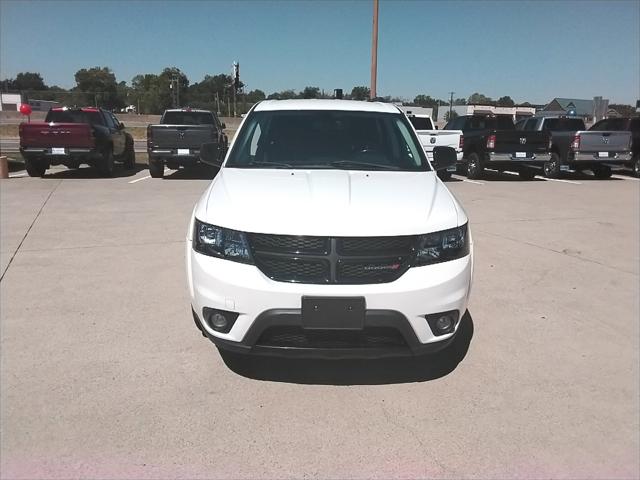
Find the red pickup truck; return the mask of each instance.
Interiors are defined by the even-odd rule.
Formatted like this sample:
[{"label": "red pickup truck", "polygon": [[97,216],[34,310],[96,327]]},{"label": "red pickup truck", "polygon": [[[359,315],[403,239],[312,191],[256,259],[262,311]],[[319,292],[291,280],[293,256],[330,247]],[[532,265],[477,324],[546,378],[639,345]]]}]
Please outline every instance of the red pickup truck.
[{"label": "red pickup truck", "polygon": [[63,107],[50,109],[44,122],[24,123],[19,125],[20,149],[28,174],[33,177],[42,177],[50,166],[63,164],[70,168],[77,168],[82,164],[88,164],[97,168],[105,176],[113,176],[116,161],[122,162],[127,169],[135,168],[135,154],[133,137],[124,130],[124,126],[111,112],[98,108],[72,108]]}]

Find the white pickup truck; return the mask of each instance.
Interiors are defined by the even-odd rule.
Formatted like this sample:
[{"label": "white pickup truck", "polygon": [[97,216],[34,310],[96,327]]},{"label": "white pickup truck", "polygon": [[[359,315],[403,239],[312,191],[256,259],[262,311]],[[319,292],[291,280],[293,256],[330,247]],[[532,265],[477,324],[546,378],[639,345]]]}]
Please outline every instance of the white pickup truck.
[{"label": "white pickup truck", "polygon": [[[413,126],[430,161],[433,159],[432,154],[434,148],[438,146],[450,147],[456,149],[457,158],[457,162],[462,162],[463,154],[463,132],[460,130],[438,130],[434,125],[430,116],[426,115],[406,113],[407,117]],[[456,171],[456,167],[454,166],[446,170],[439,171],[438,174],[442,179],[447,179]]]}]

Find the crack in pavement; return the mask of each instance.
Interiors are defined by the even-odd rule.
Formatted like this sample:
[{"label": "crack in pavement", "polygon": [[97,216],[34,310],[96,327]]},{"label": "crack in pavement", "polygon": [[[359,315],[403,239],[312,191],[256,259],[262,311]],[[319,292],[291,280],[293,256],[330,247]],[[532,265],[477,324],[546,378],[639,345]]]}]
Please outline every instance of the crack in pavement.
[{"label": "crack in pavement", "polygon": [[33,227],[40,216],[44,208],[53,194],[57,189],[62,182],[62,179],[60,179],[50,192],[44,201],[30,225],[25,233],[18,246],[12,255],[6,267],[2,273],[0,277],[0,282],[3,280],[13,261],[30,232]]}]

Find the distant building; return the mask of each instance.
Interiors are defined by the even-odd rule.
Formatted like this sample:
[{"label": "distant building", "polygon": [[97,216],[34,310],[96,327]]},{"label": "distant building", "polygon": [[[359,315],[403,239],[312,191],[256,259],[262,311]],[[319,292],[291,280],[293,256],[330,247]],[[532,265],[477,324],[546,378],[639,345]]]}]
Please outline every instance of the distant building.
[{"label": "distant building", "polygon": [[33,111],[49,111],[50,108],[57,107],[61,105],[59,102],[46,100],[41,100],[29,99],[29,104],[32,108]]},{"label": "distant building", "polygon": [[418,106],[412,106],[408,105],[396,104],[397,107],[406,114],[422,115],[426,115],[433,118],[433,108],[424,107]]},{"label": "distant building", "polygon": [[540,113],[542,115],[570,115],[583,118],[587,122],[594,122],[606,117],[608,109],[609,100],[601,97],[594,97],[592,100],[565,98],[556,97],[545,106]]},{"label": "distant building", "polygon": [[0,111],[19,111],[20,104],[22,103],[22,97],[20,94],[4,93],[0,93]]},{"label": "distant building", "polygon": [[[535,115],[536,111],[536,107],[500,107],[488,105],[455,105],[451,107],[451,111],[455,112],[455,116],[470,115],[476,114],[483,115],[508,115],[512,116],[513,120],[517,121],[521,119]],[[446,121],[448,118],[449,106],[443,106],[439,108],[438,115],[438,121]]]}]

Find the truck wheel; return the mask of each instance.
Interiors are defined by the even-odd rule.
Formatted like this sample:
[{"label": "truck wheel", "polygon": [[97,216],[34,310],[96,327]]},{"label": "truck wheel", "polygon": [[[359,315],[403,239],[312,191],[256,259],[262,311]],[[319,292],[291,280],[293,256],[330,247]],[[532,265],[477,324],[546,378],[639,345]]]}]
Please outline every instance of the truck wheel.
[{"label": "truck wheel", "polygon": [[47,165],[41,160],[37,159],[25,159],[25,168],[27,172],[30,177],[43,177],[47,169]]},{"label": "truck wheel", "polygon": [[606,179],[611,177],[612,173],[612,172],[611,168],[605,165],[597,165],[592,168],[592,171],[595,177],[599,179]]},{"label": "truck wheel", "polygon": [[523,168],[518,171],[518,174],[521,180],[530,181],[534,179],[537,173],[537,171],[531,168]]},{"label": "truck wheel", "polygon": [[484,171],[484,166],[482,161],[480,157],[477,153],[470,153],[467,159],[467,177],[470,179],[479,179],[483,175]]},{"label": "truck wheel", "polygon": [[106,177],[112,177],[115,169],[115,165],[112,148],[107,147],[104,152],[100,163],[98,167],[101,174]]},{"label": "truck wheel", "polygon": [[149,158],[149,162],[148,166],[150,175],[153,178],[163,178],[164,174],[164,162],[160,160]]},{"label": "truck wheel", "polygon": [[560,164],[560,156],[556,153],[552,153],[549,161],[545,162],[543,166],[543,170],[545,178],[559,178],[561,173]]},{"label": "truck wheel", "polygon": [[633,168],[633,172],[636,177],[640,177],[640,154],[638,154],[634,157]]},{"label": "truck wheel", "polygon": [[123,161],[124,165],[125,168],[130,170],[135,168],[136,166],[135,153],[133,142],[127,146],[127,148],[125,154],[124,163]]}]

